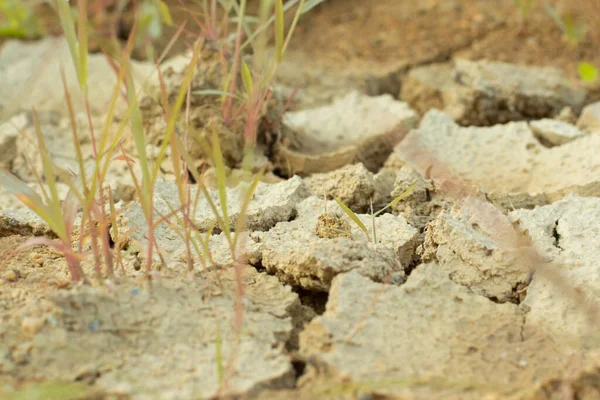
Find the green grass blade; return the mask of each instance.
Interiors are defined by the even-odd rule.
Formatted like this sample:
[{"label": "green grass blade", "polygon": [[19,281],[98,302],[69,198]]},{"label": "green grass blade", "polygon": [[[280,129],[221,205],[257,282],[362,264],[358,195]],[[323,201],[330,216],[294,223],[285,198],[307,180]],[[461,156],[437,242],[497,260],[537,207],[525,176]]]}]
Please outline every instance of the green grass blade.
[{"label": "green grass blade", "polygon": [[44,203],[42,198],[26,184],[11,174],[1,169],[0,170],[0,184],[2,188],[13,194],[25,205],[46,222],[57,235],[62,238],[66,236],[65,232],[65,228],[60,215],[56,219],[56,215],[50,207]]},{"label": "green grass blade", "polygon": [[184,102],[193,77],[196,70],[196,66],[200,55],[200,50],[196,49],[187,70],[176,99],[175,103],[172,108],[164,137],[155,164],[154,172],[152,178],[153,185],[158,177],[160,166],[166,154],[167,149],[170,143],[172,135],[174,134],[176,124]]},{"label": "green grass blade", "polygon": [[283,0],[275,0],[274,4],[275,26],[275,46],[277,58],[277,62],[280,63],[282,60],[284,48],[284,23],[285,25],[284,17]]},{"label": "green grass blade", "polygon": [[80,85],[84,94],[87,95],[87,86],[88,64],[88,41],[87,0],[78,0],[78,7],[79,11],[78,18],[78,50],[79,60],[78,76]]},{"label": "green grass blade", "polygon": [[[198,184],[199,189],[205,197],[216,219],[218,224],[225,233],[226,230],[224,221],[221,217],[215,204],[206,188],[202,183],[203,182],[203,178],[198,172],[195,168],[189,168],[190,172]],[[181,154],[188,166],[194,166],[193,161],[180,138],[177,138],[177,143]],[[231,236],[226,234],[226,238],[233,249],[233,242]]]},{"label": "green grass blade", "polygon": [[[275,20],[275,16],[271,16],[266,24],[264,24],[255,30],[241,46],[241,49],[245,49],[249,45],[255,40],[257,36],[264,32]],[[297,4],[299,0],[292,0],[287,2],[283,7],[283,12],[286,12]]]},{"label": "green grass blade", "polygon": [[264,173],[264,170],[260,170],[254,177],[252,181],[247,189],[243,200],[238,219],[236,222],[236,226],[234,238],[234,250],[237,249],[238,239],[239,241],[239,236],[245,229],[247,220],[246,216],[249,205],[252,199],[258,185]]},{"label": "green grass blade", "polygon": [[159,3],[159,9],[160,15],[162,20],[166,25],[171,26],[173,25],[173,19],[172,17],[168,6],[164,1],[160,0]]},{"label": "green grass blade", "polygon": [[218,136],[217,135],[216,129],[213,129],[212,146],[212,155],[216,176],[218,192],[224,225],[223,228],[226,235],[231,238],[231,231],[229,223],[229,218],[227,200],[227,190],[226,171],[222,152]]},{"label": "green grass blade", "polygon": [[294,16],[294,17],[293,21],[286,38],[282,50],[282,57],[285,52],[288,46],[298,22],[301,14],[303,13],[303,9],[305,1],[306,0],[301,0],[298,8]]},{"label": "green grass blade", "polygon": [[53,162],[50,157],[50,154],[47,148],[45,140],[38,120],[37,113],[33,109],[33,121],[35,129],[34,129],[37,139],[41,157],[44,176],[50,192],[49,205],[53,213],[60,214],[60,200],[56,184],[56,180]]},{"label": "green grass blade", "polygon": [[134,143],[137,151],[140,167],[142,171],[142,195],[140,200],[146,212],[146,204],[148,199],[150,199],[150,193],[152,180],[151,175],[151,171],[146,150],[147,144],[142,122],[142,115],[135,94],[135,90],[132,78],[130,74],[126,79],[127,85],[127,93],[128,101],[132,108],[130,120],[134,138]]},{"label": "green grass blade", "polygon": [[309,12],[312,9],[318,5],[324,2],[326,0],[309,0],[305,2],[304,6],[300,8],[302,14]]},{"label": "green grass blade", "polygon": [[335,200],[340,207],[348,217],[350,217],[355,224],[364,232],[368,235],[368,230],[367,228],[357,215],[340,200],[336,197]]},{"label": "green grass blade", "polygon": [[80,69],[80,62],[79,47],[77,41],[77,34],[75,30],[75,25],[69,4],[70,3],[64,0],[54,0],[54,6],[58,13],[60,21],[70,52],[74,66],[77,72],[78,78],[81,76]]},{"label": "green grass blade", "polygon": [[375,217],[379,215],[385,211],[387,209],[393,206],[410,195],[414,190],[416,187],[416,185],[412,185],[407,189],[400,195],[394,199],[385,207],[374,214],[372,215]]},{"label": "green grass blade", "polygon": [[85,170],[85,163],[82,152],[80,142],[75,114],[73,105],[70,93],[66,81],[66,77],[63,69],[61,67],[61,77],[63,85],[63,90],[68,108],[68,111],[72,134],[73,142],[75,148],[78,166],[79,168],[80,179],[84,188],[87,187],[87,180]]},{"label": "green grass blade", "polygon": [[253,92],[253,85],[252,76],[249,68],[245,61],[242,60],[241,65],[241,72],[243,84],[248,95],[249,96],[251,96]]}]

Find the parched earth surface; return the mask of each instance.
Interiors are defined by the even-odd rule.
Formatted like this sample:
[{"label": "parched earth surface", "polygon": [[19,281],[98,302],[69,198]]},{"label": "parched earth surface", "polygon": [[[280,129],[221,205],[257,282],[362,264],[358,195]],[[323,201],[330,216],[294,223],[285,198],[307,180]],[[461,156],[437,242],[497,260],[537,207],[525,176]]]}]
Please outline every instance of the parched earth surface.
[{"label": "parched earth surface", "polygon": [[[215,187],[215,173],[192,146],[190,153],[205,172],[206,190],[188,217],[209,252],[189,270],[186,247],[171,211],[182,208],[170,161],[164,163],[154,190],[157,252],[147,261],[148,229],[127,163],[112,161],[105,180],[117,203],[110,235],[118,264],[116,277],[73,284],[61,253],[39,245],[16,251],[33,236],[55,238],[50,227],[0,187],[0,397],[10,399],[188,399],[223,398],[292,399],[600,399],[600,110],[595,87],[577,81],[576,66],[578,60],[600,61],[594,31],[578,45],[570,45],[542,8],[535,9],[521,22],[512,1],[458,0],[328,0],[304,16],[274,83],[274,105],[262,116],[256,169],[266,170],[246,208],[241,203],[248,185],[238,167],[243,153],[242,133],[210,118],[216,102],[206,96],[190,95],[191,134],[206,137],[216,126],[227,166],[227,202],[232,230],[242,214],[247,229],[239,233],[241,253],[233,263],[226,236],[210,206],[224,201]],[[76,147],[90,169],[95,163],[90,129],[118,133],[128,106],[119,99],[111,125],[104,119],[117,79],[104,55],[89,56],[89,122],[66,44],[56,37],[32,42],[6,41],[0,46],[0,166],[40,192],[36,177],[45,177],[35,137],[33,106],[52,161],[66,170],[77,170]],[[146,85],[140,101],[150,156],[156,157],[165,128],[160,102],[160,81],[153,65],[141,61],[132,63],[135,84]],[[224,75],[219,59],[206,47],[191,88],[215,91]],[[182,83],[191,54],[182,50],[160,65],[167,95],[174,99]],[[65,69],[80,141],[75,147],[60,69]],[[121,149],[135,160],[131,129],[125,125]],[[285,112],[275,103],[296,93]],[[359,224],[340,208],[336,198],[354,212]],[[65,197],[69,189],[59,176],[58,192]],[[89,277],[95,276],[89,259],[83,267]],[[581,7],[579,14],[593,18],[592,9]],[[149,276],[144,267],[149,261],[156,267]]]}]

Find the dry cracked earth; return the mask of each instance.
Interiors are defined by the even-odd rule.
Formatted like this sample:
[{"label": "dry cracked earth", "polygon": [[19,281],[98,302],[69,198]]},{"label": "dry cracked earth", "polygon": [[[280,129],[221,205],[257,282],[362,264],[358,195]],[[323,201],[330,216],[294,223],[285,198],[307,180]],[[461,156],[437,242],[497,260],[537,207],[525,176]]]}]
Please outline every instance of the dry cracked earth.
[{"label": "dry cracked earth", "polygon": [[[234,269],[224,233],[212,229],[217,221],[203,196],[191,218],[201,235],[207,235],[213,266],[187,273],[185,244],[169,222],[157,226],[160,270],[148,285],[143,249],[149,234],[126,163],[112,162],[107,179],[117,201],[118,216],[111,232],[116,250],[122,248],[123,265],[116,279],[87,285],[71,284],[63,256],[51,249],[38,246],[7,256],[32,236],[54,237],[49,227],[6,192],[0,191],[0,395],[9,399],[185,399],[234,398],[281,399],[477,399],[600,400],[600,110],[595,88],[576,82],[575,59],[600,60],[591,37],[576,48],[566,45],[555,25],[544,13],[533,13],[529,23],[518,23],[512,1],[456,0],[329,0],[304,17],[275,83],[274,96],[285,99],[298,88],[292,104],[274,128],[276,140],[265,141],[259,164],[267,170],[246,212],[248,230],[242,233],[245,265]],[[12,116],[0,125],[0,166],[38,190],[34,172],[43,175],[33,134],[31,107],[35,107],[54,163],[77,170],[69,118],[60,80],[60,65],[66,67],[80,131],[89,130],[66,44],[55,37],[32,42],[6,41],[0,48],[0,108]],[[152,64],[134,63],[135,80],[151,82],[141,103],[151,154],[156,153],[165,124],[158,106],[159,82]],[[104,114],[116,79],[103,55],[91,55],[89,64],[92,125],[104,129]],[[168,161],[154,192],[157,218],[179,207],[179,199]],[[190,55],[184,51],[161,64],[169,95],[178,92]],[[223,74],[207,49],[191,87],[211,90]],[[191,121],[198,135],[206,134],[208,100],[198,96],[191,99]],[[224,156],[231,167],[241,160],[240,134],[220,132]],[[232,168],[227,198],[232,221],[242,213],[239,197],[244,189]],[[338,197],[365,223],[368,238],[333,200]],[[238,279],[244,282],[243,325],[239,332],[236,293]],[[410,195],[374,218],[370,214],[411,188]],[[91,139],[83,135],[80,144],[87,162],[93,163]],[[218,192],[210,186],[210,169],[206,172],[210,196],[219,204]],[[132,140],[124,140],[123,147],[134,157]],[[128,109],[124,102],[116,108],[120,119]]]}]

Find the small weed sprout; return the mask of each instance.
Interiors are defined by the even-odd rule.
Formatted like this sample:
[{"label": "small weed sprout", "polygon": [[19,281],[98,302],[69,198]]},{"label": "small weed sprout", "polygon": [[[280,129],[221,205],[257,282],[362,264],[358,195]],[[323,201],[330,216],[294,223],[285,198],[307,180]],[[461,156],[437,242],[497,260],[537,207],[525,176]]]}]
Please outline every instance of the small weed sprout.
[{"label": "small weed sprout", "polygon": [[572,12],[566,12],[561,15],[557,9],[550,4],[546,4],[545,8],[547,13],[561,30],[568,43],[575,46],[581,42],[585,37],[587,33],[587,27],[584,21]]},{"label": "small weed sprout", "polygon": [[377,212],[373,213],[373,206],[371,202],[372,235],[369,235],[369,230],[359,217],[347,206],[339,199],[335,197],[335,200],[345,214],[363,231],[368,242],[377,243],[375,222],[375,218],[380,215],[389,208],[393,206],[407,197],[413,192],[416,186],[412,185],[401,194],[394,199],[383,208]]}]

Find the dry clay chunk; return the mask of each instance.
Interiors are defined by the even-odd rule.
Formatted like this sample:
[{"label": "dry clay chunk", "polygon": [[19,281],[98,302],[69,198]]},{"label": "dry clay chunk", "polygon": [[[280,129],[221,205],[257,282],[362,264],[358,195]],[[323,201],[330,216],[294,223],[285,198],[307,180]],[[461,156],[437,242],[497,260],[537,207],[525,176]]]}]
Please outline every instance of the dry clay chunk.
[{"label": "dry clay chunk", "polygon": [[[301,178],[297,177],[275,184],[259,183],[250,202],[245,214],[245,226],[248,231],[267,231],[279,222],[286,221],[295,216],[297,204],[310,195],[310,191]],[[137,203],[122,204],[123,210],[118,219],[118,235],[126,240],[131,249],[139,249],[139,245],[147,243],[148,229],[146,220],[141,206]],[[154,197],[155,222],[165,216],[171,215],[172,211],[180,208],[178,190],[174,183],[161,181],[156,183]],[[185,252],[186,248],[184,242],[174,227],[167,222],[161,222],[155,229],[155,237],[158,242],[158,246],[168,258],[178,260]],[[195,214],[191,216],[194,226],[204,235],[212,228],[214,233],[218,233],[219,227],[217,219],[204,194],[200,194],[198,202],[195,208]],[[230,227],[234,232],[240,215],[242,202],[247,192],[247,185],[241,184],[234,188],[227,188],[227,207],[230,220]],[[218,191],[209,189],[208,193],[216,207],[218,212],[222,212]],[[191,199],[196,197],[196,188],[191,188]],[[171,218],[172,223],[177,224],[176,218]]]},{"label": "dry clay chunk", "polygon": [[283,120],[286,130],[281,145],[277,147],[274,164],[291,175],[296,173],[307,174],[331,171],[353,163],[362,162],[368,170],[375,172],[382,166],[394,147],[410,129],[414,128],[418,122],[418,115],[405,103],[397,101],[388,95],[370,97],[354,91],[337,99],[332,104],[311,109],[286,113]]},{"label": "dry clay chunk", "polygon": [[600,338],[597,333],[600,301],[600,276],[598,269],[600,262],[600,199],[571,196],[553,204],[531,210],[520,210],[510,213],[509,217],[518,227],[532,238],[534,248],[543,256],[547,263],[537,266],[527,292],[527,296],[521,306],[527,311],[527,327],[542,328],[553,336],[562,347],[572,350],[600,348]]},{"label": "dry clay chunk", "polygon": [[523,315],[515,304],[496,304],[452,282],[437,264],[423,264],[414,270],[405,284],[400,287],[376,283],[354,271],[339,275],[334,279],[324,315],[314,319],[300,335],[300,353],[322,369],[372,394],[397,398],[432,399],[482,399],[494,392],[500,399],[519,390],[527,390],[552,373],[561,373],[563,368],[560,355],[553,349],[553,343],[542,335],[522,337]]},{"label": "dry clay chunk", "polygon": [[[262,255],[262,265],[267,271],[278,275],[284,282],[313,291],[328,291],[332,280],[339,273],[355,270],[377,281],[389,281],[395,283],[404,282],[405,272],[413,258],[418,242],[418,231],[409,225],[404,218],[386,214],[376,218],[374,222],[376,229],[376,243],[372,243],[372,228],[369,229],[369,241],[362,231],[346,216],[342,214],[334,200],[326,203],[315,197],[310,197],[298,205],[298,217],[292,221],[279,223],[265,234],[260,251]],[[324,220],[323,216],[329,216],[326,220],[337,218],[344,218],[348,220],[345,224],[336,224],[337,228],[349,227],[349,232],[332,235],[322,235],[324,229],[317,229]],[[370,216],[360,215],[361,219],[367,227],[373,223]]]},{"label": "dry clay chunk", "polygon": [[[243,335],[234,331],[236,278],[232,268],[219,275],[219,291],[216,295],[214,278],[207,275],[188,280],[163,274],[161,282],[151,288],[127,287],[131,280],[108,291],[105,287],[82,286],[53,293],[49,299],[30,301],[23,312],[6,315],[0,328],[0,336],[8,343],[20,343],[27,348],[20,364],[16,349],[11,350],[16,361],[12,373],[22,379],[93,383],[92,387],[101,390],[108,398],[168,399],[214,398],[220,395],[249,397],[264,389],[292,388],[294,384],[294,371],[284,347],[292,335],[294,315],[301,307],[297,294],[280,284],[275,277],[259,273],[250,266],[240,271],[245,292]],[[227,388],[222,392],[218,364],[227,365],[229,359],[234,360]]]},{"label": "dry clay chunk", "polygon": [[596,156],[600,145],[600,135],[586,135],[563,145],[550,148],[541,145],[525,122],[516,122],[490,127],[460,127],[447,114],[433,109],[425,115],[419,128],[411,131],[397,147],[396,152],[397,157],[425,176],[429,167],[433,179],[448,176],[447,172],[478,187],[488,193],[495,203],[510,209],[541,205],[558,200],[571,193],[587,196],[600,196],[600,157]]},{"label": "dry clay chunk", "polygon": [[583,106],[586,96],[586,89],[572,87],[559,69],[545,67],[521,66],[498,62],[465,60],[459,59],[454,64],[436,64],[416,68],[410,71],[402,88],[401,98],[416,108],[419,112],[424,113],[433,108],[443,109],[456,121],[463,126],[485,126],[528,119],[550,118],[559,115],[563,107],[569,107],[577,114]]}]

